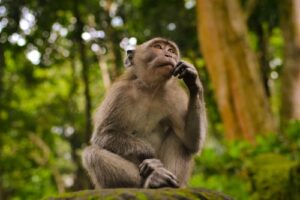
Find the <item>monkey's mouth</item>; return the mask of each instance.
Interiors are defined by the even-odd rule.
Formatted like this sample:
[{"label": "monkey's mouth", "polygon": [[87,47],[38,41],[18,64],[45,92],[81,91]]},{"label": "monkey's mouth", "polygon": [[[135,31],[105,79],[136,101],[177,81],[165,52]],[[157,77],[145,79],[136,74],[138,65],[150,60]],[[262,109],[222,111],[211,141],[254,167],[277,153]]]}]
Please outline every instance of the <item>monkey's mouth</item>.
[{"label": "monkey's mouth", "polygon": [[175,63],[170,61],[168,61],[160,63],[157,67],[161,67],[170,66],[173,68],[175,67]]}]

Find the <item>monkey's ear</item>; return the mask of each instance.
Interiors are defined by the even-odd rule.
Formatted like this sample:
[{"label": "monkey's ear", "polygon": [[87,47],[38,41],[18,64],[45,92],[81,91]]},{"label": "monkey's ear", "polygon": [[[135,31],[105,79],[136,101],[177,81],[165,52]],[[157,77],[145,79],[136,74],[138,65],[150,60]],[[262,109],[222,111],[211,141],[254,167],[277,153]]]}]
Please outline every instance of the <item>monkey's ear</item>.
[{"label": "monkey's ear", "polygon": [[126,68],[129,67],[131,67],[133,64],[133,59],[135,50],[127,50],[126,53],[125,63],[124,63]]}]

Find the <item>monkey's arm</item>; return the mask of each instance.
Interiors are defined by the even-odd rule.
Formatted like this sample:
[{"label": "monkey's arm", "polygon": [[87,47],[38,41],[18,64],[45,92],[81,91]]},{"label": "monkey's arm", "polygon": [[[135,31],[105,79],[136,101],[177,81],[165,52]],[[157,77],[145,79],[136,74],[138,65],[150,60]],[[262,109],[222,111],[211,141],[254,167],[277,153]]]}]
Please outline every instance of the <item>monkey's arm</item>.
[{"label": "monkey's arm", "polygon": [[186,147],[193,153],[195,153],[202,149],[205,138],[206,132],[206,115],[204,99],[203,92],[203,87],[198,76],[197,70],[190,64],[183,61],[179,62],[174,71],[174,76],[180,75],[177,78],[182,78],[187,86],[189,90],[189,98],[187,111],[184,118],[185,125],[184,126],[184,133],[180,137]]},{"label": "monkey's arm", "polygon": [[203,94],[201,90],[198,94],[192,93],[194,94],[190,94],[188,106],[188,108],[185,119],[184,136],[184,143],[187,148],[192,152],[195,153],[202,149],[206,134],[206,114],[205,110]]}]

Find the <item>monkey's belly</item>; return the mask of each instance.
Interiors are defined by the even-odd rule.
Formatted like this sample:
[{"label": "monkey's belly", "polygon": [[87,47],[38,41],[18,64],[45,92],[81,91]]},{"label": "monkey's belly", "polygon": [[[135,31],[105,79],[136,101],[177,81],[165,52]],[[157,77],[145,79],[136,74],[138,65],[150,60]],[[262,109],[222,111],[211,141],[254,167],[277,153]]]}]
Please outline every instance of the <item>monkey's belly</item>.
[{"label": "monkey's belly", "polygon": [[137,131],[136,137],[137,137],[148,143],[157,151],[159,150],[162,144],[162,143],[167,136],[168,134],[168,127],[164,125],[159,124],[154,128],[149,130],[145,129]]},{"label": "monkey's belly", "polygon": [[165,137],[166,133],[162,133],[154,132],[145,137],[144,138],[150,145],[151,143],[151,146],[155,149],[156,153],[158,153],[157,150],[158,152],[162,144],[163,140]]}]

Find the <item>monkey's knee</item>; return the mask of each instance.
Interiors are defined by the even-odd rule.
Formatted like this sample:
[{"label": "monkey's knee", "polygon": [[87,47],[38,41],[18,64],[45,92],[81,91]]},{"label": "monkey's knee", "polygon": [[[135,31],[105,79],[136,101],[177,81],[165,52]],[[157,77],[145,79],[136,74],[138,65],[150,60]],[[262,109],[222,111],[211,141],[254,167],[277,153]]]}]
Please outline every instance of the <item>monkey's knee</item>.
[{"label": "monkey's knee", "polygon": [[[100,166],[97,166],[97,162],[98,164],[101,158],[101,153],[99,148],[93,146],[89,146],[84,149],[82,155],[82,162],[83,166],[87,172],[93,183],[96,188],[100,188],[103,187],[101,183],[101,177],[99,180],[100,171],[99,173]],[[100,152],[97,152],[98,151]]]},{"label": "monkey's knee", "polygon": [[96,188],[104,188],[125,187],[141,187],[141,180],[138,169],[134,164],[113,153],[103,149],[101,149],[95,146],[90,146],[85,148],[83,152],[82,159],[84,168],[86,169]]},{"label": "monkey's knee", "polygon": [[91,167],[95,165],[96,160],[98,159],[97,156],[97,151],[100,151],[100,149],[93,146],[89,146],[87,147],[83,150],[82,157],[82,161],[84,168],[88,169],[87,170]]}]

